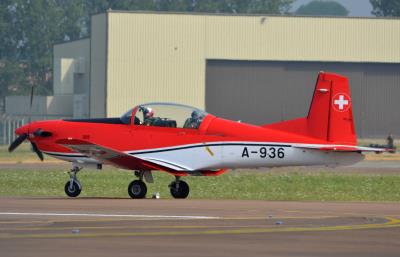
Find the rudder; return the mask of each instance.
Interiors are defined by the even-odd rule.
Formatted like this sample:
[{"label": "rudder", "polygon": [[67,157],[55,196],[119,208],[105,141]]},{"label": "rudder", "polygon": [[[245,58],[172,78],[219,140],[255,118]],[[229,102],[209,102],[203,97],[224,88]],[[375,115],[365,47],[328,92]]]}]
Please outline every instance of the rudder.
[{"label": "rudder", "polygon": [[354,125],[352,110],[352,104],[349,85],[347,78],[336,74],[330,73],[320,72],[318,76],[311,104],[307,118],[307,125],[308,135],[337,144],[348,144],[355,145],[357,140]]}]

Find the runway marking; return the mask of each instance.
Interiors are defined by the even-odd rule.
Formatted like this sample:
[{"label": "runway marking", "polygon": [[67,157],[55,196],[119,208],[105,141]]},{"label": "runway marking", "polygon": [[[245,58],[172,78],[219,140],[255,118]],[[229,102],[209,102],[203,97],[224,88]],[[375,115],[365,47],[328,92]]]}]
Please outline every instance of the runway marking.
[{"label": "runway marking", "polygon": [[86,238],[109,237],[147,236],[172,236],[195,235],[205,235],[250,234],[280,232],[305,232],[328,231],[340,231],[351,230],[395,228],[400,227],[400,220],[392,217],[384,217],[388,221],[384,223],[374,223],[354,225],[325,226],[319,227],[285,227],[263,228],[250,228],[227,230],[214,230],[192,231],[164,231],[142,232],[117,232],[95,233],[79,233],[73,234],[69,233],[59,234],[19,234],[15,235],[7,233],[0,233],[0,239],[32,238]]},{"label": "runway marking", "polygon": [[[240,216],[224,217],[218,217],[206,216],[208,220],[216,219],[221,220],[264,220],[285,219],[304,219],[308,220],[330,218],[339,218],[342,216],[325,215],[327,216],[290,216],[280,215],[274,216],[264,216],[244,217]],[[133,219],[129,217],[120,217],[123,219],[107,219],[110,218],[114,218],[111,216],[106,216],[105,219],[74,219],[73,222],[106,222],[104,221],[111,222],[129,221],[136,220],[152,220],[150,219]],[[62,222],[66,220],[52,220],[42,221],[22,220],[20,221],[0,221],[0,224],[33,224],[31,223],[45,224],[57,222]],[[6,213],[1,213],[0,211],[0,215],[6,215]],[[377,217],[377,215],[372,217]],[[182,217],[187,217],[186,215]],[[62,215],[57,215],[60,216]],[[170,217],[172,216],[167,216]],[[198,216],[201,217],[203,216]]]},{"label": "runway marking", "polygon": [[160,219],[220,219],[220,217],[206,216],[190,216],[182,215],[184,216],[170,215],[159,215],[125,214],[112,214],[90,213],[50,213],[52,212],[46,213],[42,212],[44,213],[37,212],[39,213],[23,212],[0,212],[0,215],[4,215],[27,216],[64,216],[87,217],[106,217],[129,218],[137,218]]},{"label": "runway marking", "polygon": [[73,229],[86,230],[86,229],[91,230],[97,230],[128,229],[199,229],[222,228],[257,228],[269,226],[269,227],[274,226],[273,224],[263,225],[255,224],[253,225],[183,225],[149,226],[87,226],[83,226],[75,225],[77,226],[59,227],[30,227],[8,228],[0,228],[0,230],[9,231],[52,231],[69,230]]}]

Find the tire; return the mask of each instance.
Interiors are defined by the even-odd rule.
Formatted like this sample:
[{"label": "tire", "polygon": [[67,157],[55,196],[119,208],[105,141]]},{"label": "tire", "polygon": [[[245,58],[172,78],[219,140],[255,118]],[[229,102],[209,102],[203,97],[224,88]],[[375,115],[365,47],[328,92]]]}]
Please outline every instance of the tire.
[{"label": "tire", "polygon": [[189,190],[189,185],[184,181],[178,181],[179,185],[177,190],[176,185],[176,180],[169,185],[170,189],[170,192],[173,197],[177,199],[186,199],[189,194],[190,188]]},{"label": "tire", "polygon": [[128,193],[131,198],[136,199],[141,199],[145,198],[147,192],[147,188],[146,184],[142,181],[138,180],[135,180],[131,182],[128,187]]},{"label": "tire", "polygon": [[74,181],[72,187],[72,189],[70,189],[70,181],[68,181],[65,185],[64,189],[67,196],[72,197],[77,197],[81,192],[81,186],[78,182]]}]

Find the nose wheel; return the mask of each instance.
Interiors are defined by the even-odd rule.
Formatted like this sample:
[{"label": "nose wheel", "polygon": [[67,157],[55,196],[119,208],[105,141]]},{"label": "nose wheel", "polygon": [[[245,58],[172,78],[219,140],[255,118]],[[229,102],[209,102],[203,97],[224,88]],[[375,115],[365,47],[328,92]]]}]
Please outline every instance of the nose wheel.
[{"label": "nose wheel", "polygon": [[184,181],[180,180],[180,177],[176,177],[176,180],[170,183],[169,188],[170,188],[170,192],[173,197],[177,199],[186,199],[189,194],[190,188],[189,190],[189,185]]},{"label": "nose wheel", "polygon": [[81,186],[79,182],[77,181],[73,181],[71,185],[71,183],[69,180],[65,185],[65,193],[70,197],[77,197],[81,192]]},{"label": "nose wheel", "polygon": [[70,177],[70,180],[66,183],[64,188],[66,195],[68,195],[70,197],[76,197],[81,193],[82,187],[76,175],[78,171],[79,172],[81,168],[77,167],[73,167],[69,173]]}]

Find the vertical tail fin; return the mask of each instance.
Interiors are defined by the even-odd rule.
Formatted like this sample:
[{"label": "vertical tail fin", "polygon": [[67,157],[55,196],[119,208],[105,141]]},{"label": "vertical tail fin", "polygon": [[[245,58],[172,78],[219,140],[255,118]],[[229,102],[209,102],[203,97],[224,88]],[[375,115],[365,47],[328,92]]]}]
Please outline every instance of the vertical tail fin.
[{"label": "vertical tail fin", "polygon": [[320,72],[316,84],[312,101],[307,118],[307,125],[308,135],[337,144],[356,144],[356,136],[353,119],[352,108],[352,103],[348,80],[347,78],[336,74]]}]

